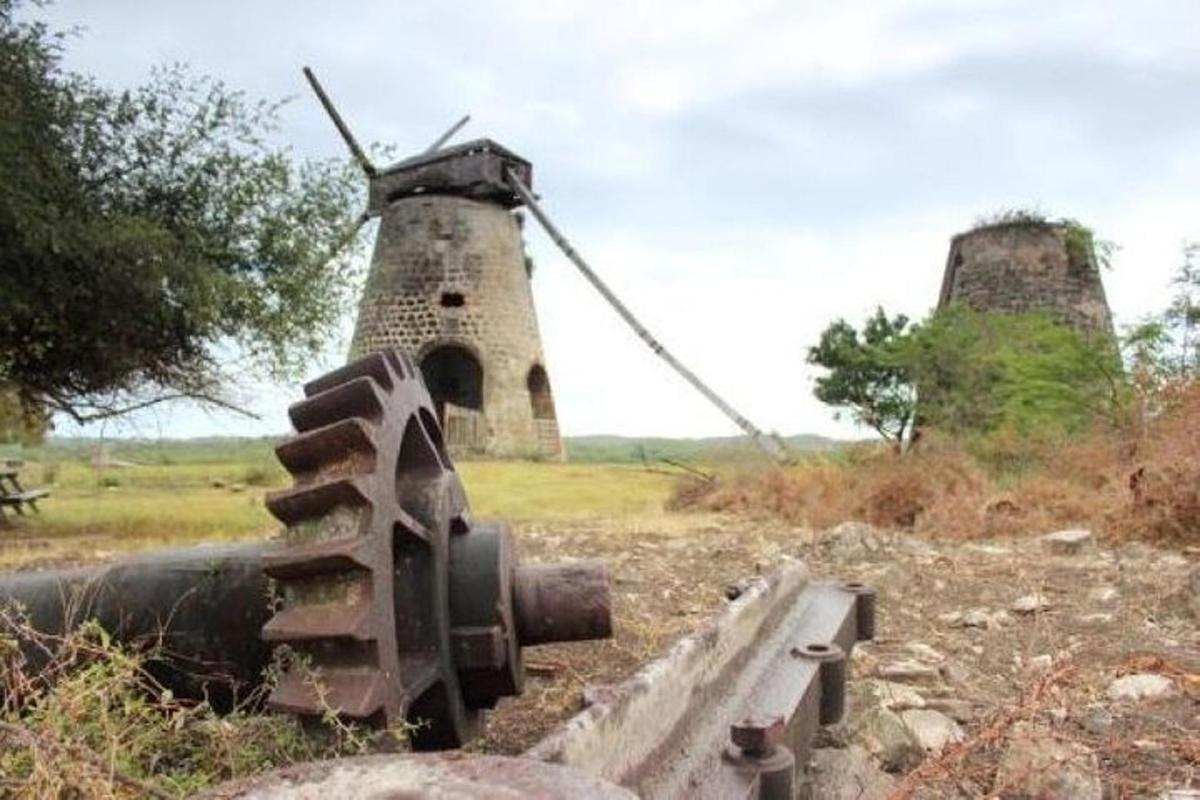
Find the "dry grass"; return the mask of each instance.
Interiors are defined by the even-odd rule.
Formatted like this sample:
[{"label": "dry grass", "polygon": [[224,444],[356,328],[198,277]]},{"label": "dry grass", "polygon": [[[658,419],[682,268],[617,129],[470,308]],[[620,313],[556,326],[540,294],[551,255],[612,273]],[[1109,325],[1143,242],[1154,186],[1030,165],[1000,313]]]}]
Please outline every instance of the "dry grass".
[{"label": "dry grass", "polygon": [[[267,472],[256,463],[223,463],[140,466],[99,471],[81,464],[60,464],[52,472],[51,497],[41,503],[42,510],[0,530],[0,570],[98,561],[120,554],[200,543],[264,538],[275,534],[280,526],[264,507],[264,493],[286,485],[283,473]],[[673,476],[651,473],[635,465],[572,464],[480,461],[458,465],[476,517],[512,521],[562,521],[592,517],[619,518],[660,513],[672,486]],[[46,467],[30,462],[21,476],[27,486],[45,485]],[[250,485],[246,478],[264,477],[267,485]]]},{"label": "dry grass", "polygon": [[14,608],[0,608],[0,796],[19,798],[180,798],[222,782],[301,761],[371,751],[385,733],[361,730],[341,722],[330,709],[323,737],[313,737],[290,715],[263,715],[260,705],[280,668],[273,664],[263,684],[230,713],[219,715],[207,703],[178,699],[156,682],[146,667],[161,655],[154,647],[136,651],[115,642],[93,621],[62,637],[36,632]]},{"label": "dry grass", "polygon": [[970,538],[1039,533],[1068,526],[1085,526],[1113,538],[1134,538],[1161,543],[1192,544],[1200,542],[1200,387],[1193,385],[1172,399],[1170,410],[1133,432],[1108,430],[1074,440],[1041,442],[995,438],[970,453],[958,444],[927,435],[919,447],[902,456],[883,448],[862,448],[841,459],[825,459],[782,471],[745,472],[712,485],[691,481],[679,487],[670,502],[672,507],[765,515],[812,528],[824,528],[852,518],[884,527],[910,529],[937,537]]}]

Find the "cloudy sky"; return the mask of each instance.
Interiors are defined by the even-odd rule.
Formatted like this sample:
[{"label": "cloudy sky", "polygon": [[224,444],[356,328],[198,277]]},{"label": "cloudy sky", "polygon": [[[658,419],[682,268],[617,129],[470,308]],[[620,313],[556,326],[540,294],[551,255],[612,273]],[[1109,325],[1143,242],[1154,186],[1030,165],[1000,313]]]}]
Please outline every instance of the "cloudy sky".
[{"label": "cloudy sky", "polygon": [[[949,238],[979,216],[1006,207],[1029,207],[1079,219],[1122,246],[1104,280],[1119,325],[1162,307],[1183,239],[1200,237],[1200,5],[1194,0],[880,0],[844,3],[687,0],[673,3],[568,0],[376,2],[60,0],[43,14],[60,26],[81,25],[84,34],[70,46],[68,65],[116,86],[140,83],[153,65],[180,60],[257,96],[297,96],[285,110],[283,134],[303,156],[341,156],[343,144],[307,90],[299,69],[306,63],[317,71],[360,139],[395,144],[402,153],[422,147],[465,111],[474,117],[464,136],[491,136],[530,159],[547,209],[596,268],[666,345],[759,426],[787,433],[855,434],[813,399],[804,352],[832,318],[862,319],[875,305],[921,317],[935,303]],[[538,314],[564,432],[691,436],[734,433],[732,425],[643,347],[535,227],[528,228]],[[181,406],[138,417],[124,432],[150,436],[280,433],[288,428],[284,408],[300,394],[297,386],[247,388],[246,400],[263,418],[255,422]],[[343,358],[344,342],[312,369],[317,374]]]}]

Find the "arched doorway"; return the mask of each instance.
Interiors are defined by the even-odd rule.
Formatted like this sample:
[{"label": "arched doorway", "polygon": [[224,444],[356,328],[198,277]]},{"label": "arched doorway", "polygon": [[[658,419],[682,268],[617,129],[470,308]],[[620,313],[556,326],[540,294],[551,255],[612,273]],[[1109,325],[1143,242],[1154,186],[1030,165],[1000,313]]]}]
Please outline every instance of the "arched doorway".
[{"label": "arched doorway", "polygon": [[527,378],[527,386],[532,407],[532,415],[534,419],[555,419],[555,412],[553,400],[546,371],[540,364],[534,364],[529,371]]},{"label": "arched doorway", "polygon": [[476,411],[483,411],[483,370],[478,361],[470,351],[463,347],[454,345],[444,345],[432,349],[421,359],[420,367],[435,406],[439,420],[445,427],[445,408],[447,404]]}]

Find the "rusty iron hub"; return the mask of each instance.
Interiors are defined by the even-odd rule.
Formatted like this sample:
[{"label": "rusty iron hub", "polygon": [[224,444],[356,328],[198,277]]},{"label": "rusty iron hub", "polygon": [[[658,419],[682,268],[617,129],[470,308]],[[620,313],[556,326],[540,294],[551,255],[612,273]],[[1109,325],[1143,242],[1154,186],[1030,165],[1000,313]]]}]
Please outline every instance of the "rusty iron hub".
[{"label": "rusty iron hub", "polygon": [[294,487],[268,496],[267,506],[287,527],[287,546],[265,557],[265,572],[277,581],[283,606],[262,629],[263,639],[298,652],[269,700],[274,708],[316,718],[332,712],[387,728],[412,724],[414,749],[441,749],[461,746],[469,739],[477,709],[493,707],[498,697],[520,693],[522,684],[521,645],[611,636],[611,609],[606,568],[596,563],[518,567],[511,531],[503,523],[472,523],[463,486],[447,454],[430,397],[412,360],[397,350],[371,355],[305,385],[306,398],[288,411],[298,433],[277,448],[278,457],[294,478]]}]

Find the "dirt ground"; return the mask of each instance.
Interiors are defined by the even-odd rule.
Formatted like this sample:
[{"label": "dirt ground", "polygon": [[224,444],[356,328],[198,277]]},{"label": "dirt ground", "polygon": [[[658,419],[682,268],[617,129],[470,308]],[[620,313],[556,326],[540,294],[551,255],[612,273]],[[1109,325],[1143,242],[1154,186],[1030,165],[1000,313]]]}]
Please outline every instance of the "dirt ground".
[{"label": "dirt ground", "polygon": [[[617,636],[609,642],[547,646],[526,651],[529,680],[523,697],[504,701],[489,716],[479,750],[518,754],[579,709],[584,687],[617,682],[725,604],[724,588],[742,578],[766,571],[784,554],[803,558],[817,577],[868,582],[879,590],[878,640],[855,649],[847,731],[831,732],[826,743],[844,747],[854,734],[854,716],[868,711],[860,688],[874,680],[915,681],[927,707],[942,709],[959,723],[962,740],[893,770],[886,783],[894,797],[1012,796],[1011,777],[1000,768],[1011,735],[1019,726],[1035,725],[1094,765],[1106,797],[1155,797],[1168,788],[1200,786],[1200,629],[1189,605],[1188,577],[1200,561],[1200,551],[1163,551],[1135,543],[1112,548],[1096,542],[1073,554],[1055,556],[1037,539],[962,542],[929,540],[852,525],[831,535],[712,515],[670,515],[644,521],[569,523],[548,527],[526,525],[518,531],[523,556],[528,559],[603,558],[612,568]],[[1115,702],[1107,694],[1114,678],[1131,673],[1152,673],[1168,677],[1173,689],[1168,698]]]}]

